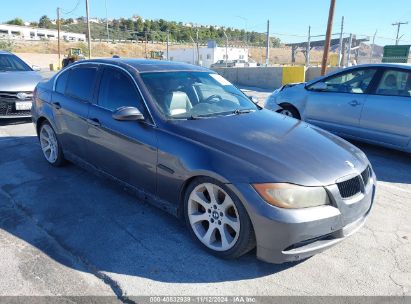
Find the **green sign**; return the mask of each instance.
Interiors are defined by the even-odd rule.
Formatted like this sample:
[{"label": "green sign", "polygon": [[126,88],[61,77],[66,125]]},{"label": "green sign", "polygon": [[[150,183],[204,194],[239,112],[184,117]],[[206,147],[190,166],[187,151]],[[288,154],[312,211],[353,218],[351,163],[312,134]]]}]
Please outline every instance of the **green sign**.
[{"label": "green sign", "polygon": [[388,45],[384,47],[384,53],[382,61],[384,63],[407,63],[410,51],[410,45]]}]

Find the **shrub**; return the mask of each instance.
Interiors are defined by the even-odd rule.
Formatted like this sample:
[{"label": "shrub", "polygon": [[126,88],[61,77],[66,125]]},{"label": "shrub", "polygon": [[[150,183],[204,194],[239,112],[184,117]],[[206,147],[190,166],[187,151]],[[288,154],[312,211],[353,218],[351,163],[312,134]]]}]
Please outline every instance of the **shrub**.
[{"label": "shrub", "polygon": [[14,43],[12,41],[8,40],[0,40],[0,50],[9,51],[9,52],[13,51],[14,45]]}]

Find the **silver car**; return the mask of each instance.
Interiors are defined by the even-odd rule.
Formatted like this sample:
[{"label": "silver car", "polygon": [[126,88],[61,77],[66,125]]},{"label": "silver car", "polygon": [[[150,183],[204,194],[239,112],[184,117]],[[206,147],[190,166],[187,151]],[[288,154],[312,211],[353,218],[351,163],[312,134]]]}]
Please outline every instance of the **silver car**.
[{"label": "silver car", "polygon": [[286,85],[277,90],[266,100],[265,107],[274,111],[306,121],[344,137],[380,145],[404,151],[411,153],[411,66],[404,64],[372,64],[347,68],[330,74],[310,82]]},{"label": "silver car", "polygon": [[22,118],[31,116],[32,98],[33,92],[38,82],[42,81],[42,77],[36,72],[40,69],[35,66],[31,67],[18,57],[6,51],[0,51],[0,119],[5,118]]}]

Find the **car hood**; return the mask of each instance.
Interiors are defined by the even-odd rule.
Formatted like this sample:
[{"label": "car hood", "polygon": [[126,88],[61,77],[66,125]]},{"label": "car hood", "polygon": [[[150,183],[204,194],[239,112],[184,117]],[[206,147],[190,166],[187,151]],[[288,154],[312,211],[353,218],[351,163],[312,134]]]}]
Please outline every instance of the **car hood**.
[{"label": "car hood", "polygon": [[0,91],[13,92],[26,92],[33,91],[35,87],[42,79],[42,78],[37,72],[33,71],[18,71],[16,72],[0,72]]},{"label": "car hood", "polygon": [[206,119],[181,121],[175,123],[178,133],[202,144],[212,149],[217,153],[224,153],[230,160],[239,162],[238,171],[229,173],[231,179],[236,181],[261,182],[285,182],[308,186],[323,186],[333,184],[339,179],[345,176],[362,172],[368,164],[368,160],[363,152],[346,141],[323,130],[301,121],[266,110],[260,110],[252,113]]}]

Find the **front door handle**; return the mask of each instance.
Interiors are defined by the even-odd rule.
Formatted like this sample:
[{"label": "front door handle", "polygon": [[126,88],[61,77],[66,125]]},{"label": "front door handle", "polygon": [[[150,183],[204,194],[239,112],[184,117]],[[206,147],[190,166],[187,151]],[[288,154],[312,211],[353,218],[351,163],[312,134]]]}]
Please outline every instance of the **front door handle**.
[{"label": "front door handle", "polygon": [[356,100],[353,100],[349,102],[350,105],[355,107],[356,106],[360,105],[361,103]]},{"label": "front door handle", "polygon": [[58,110],[61,109],[61,104],[58,102],[53,102],[53,106],[56,107],[54,108]]},{"label": "front door handle", "polygon": [[101,126],[101,125],[100,121],[96,118],[90,118],[92,119],[87,119],[87,122],[92,125],[97,127]]}]

